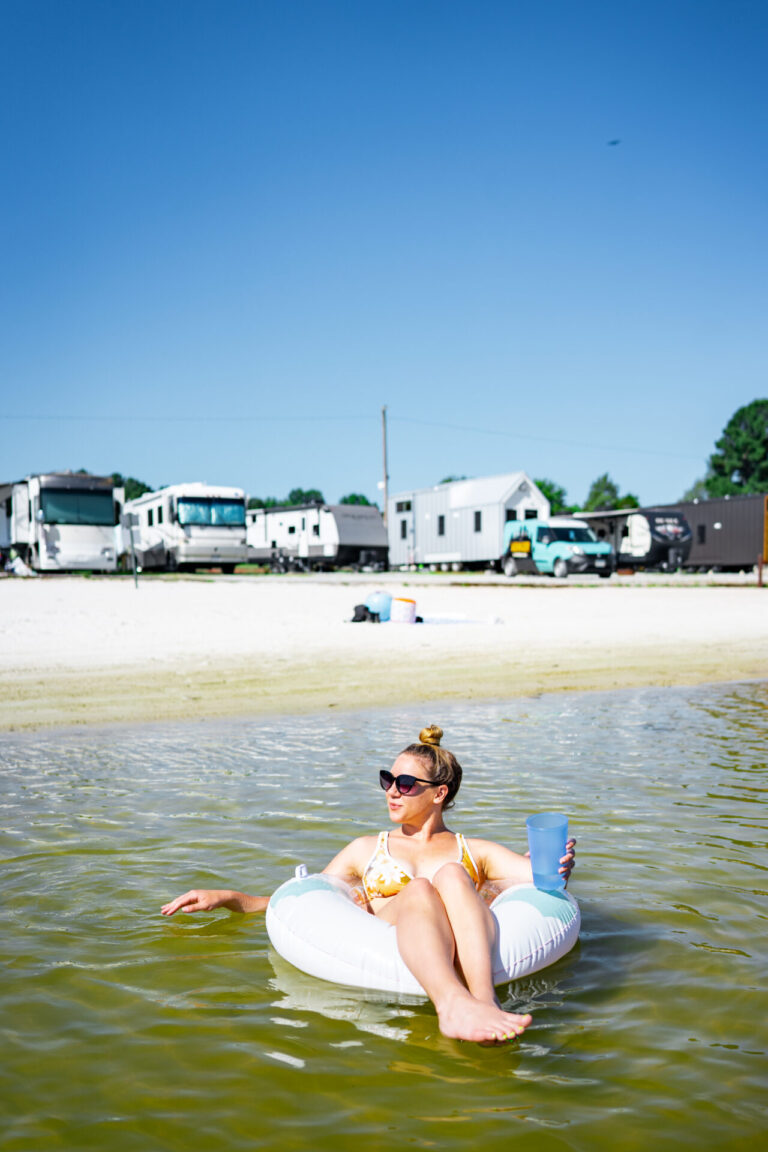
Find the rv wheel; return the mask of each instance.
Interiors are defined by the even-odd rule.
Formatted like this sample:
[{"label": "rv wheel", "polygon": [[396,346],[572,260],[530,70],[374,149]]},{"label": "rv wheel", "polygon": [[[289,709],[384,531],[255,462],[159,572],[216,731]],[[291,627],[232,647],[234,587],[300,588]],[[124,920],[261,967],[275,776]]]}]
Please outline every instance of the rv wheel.
[{"label": "rv wheel", "polygon": [[518,569],[516,562],[512,556],[508,556],[504,559],[503,566],[503,571],[506,576],[511,578],[517,575]]}]

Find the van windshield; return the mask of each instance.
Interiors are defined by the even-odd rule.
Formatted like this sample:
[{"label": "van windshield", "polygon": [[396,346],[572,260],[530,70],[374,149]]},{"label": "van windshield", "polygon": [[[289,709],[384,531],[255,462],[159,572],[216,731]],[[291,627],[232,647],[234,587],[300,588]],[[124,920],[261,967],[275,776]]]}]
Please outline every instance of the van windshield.
[{"label": "van windshield", "polygon": [[115,525],[115,511],[112,493],[109,489],[102,490],[43,488],[40,493],[40,503],[45,523],[53,525],[88,525],[111,526]]},{"label": "van windshield", "polygon": [[550,526],[549,531],[553,540],[563,541],[573,543],[597,543],[597,538],[590,528],[584,526]]},{"label": "van windshield", "polygon": [[243,500],[208,498],[180,498],[177,505],[178,511],[178,522],[182,525],[226,526],[245,527],[245,504]]}]

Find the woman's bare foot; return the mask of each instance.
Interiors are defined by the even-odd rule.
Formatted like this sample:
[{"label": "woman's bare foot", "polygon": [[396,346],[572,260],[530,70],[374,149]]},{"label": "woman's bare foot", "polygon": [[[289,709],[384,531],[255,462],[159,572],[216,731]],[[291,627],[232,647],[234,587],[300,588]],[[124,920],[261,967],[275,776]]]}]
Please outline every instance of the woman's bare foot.
[{"label": "woman's bare foot", "polygon": [[467,993],[458,993],[436,1006],[441,1033],[449,1037],[481,1043],[503,1043],[519,1036],[532,1021],[530,1014],[507,1013],[495,1004],[483,1003]]}]

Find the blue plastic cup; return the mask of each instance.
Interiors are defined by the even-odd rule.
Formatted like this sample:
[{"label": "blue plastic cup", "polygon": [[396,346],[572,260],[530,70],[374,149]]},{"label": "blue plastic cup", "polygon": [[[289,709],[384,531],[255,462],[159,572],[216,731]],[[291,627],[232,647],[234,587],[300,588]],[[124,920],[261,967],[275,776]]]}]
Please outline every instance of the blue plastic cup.
[{"label": "blue plastic cup", "polygon": [[565,877],[559,873],[560,859],[565,855],[568,832],[568,816],[556,813],[541,813],[529,816],[526,820],[530,857],[533,874],[533,882],[536,888],[550,891],[565,889]]}]

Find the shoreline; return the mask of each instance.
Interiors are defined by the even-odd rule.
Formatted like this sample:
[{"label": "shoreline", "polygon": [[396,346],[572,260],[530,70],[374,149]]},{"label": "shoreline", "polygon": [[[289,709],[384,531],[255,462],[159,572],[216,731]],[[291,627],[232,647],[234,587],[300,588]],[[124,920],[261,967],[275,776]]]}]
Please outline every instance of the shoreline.
[{"label": "shoreline", "polygon": [[[123,581],[65,578],[0,586],[0,732],[191,719],[227,719],[344,711],[446,701],[521,698],[546,694],[768,680],[768,598],[756,587],[491,586],[385,581],[373,576],[365,580],[219,579],[146,582],[138,593]],[[379,586],[416,598],[424,625],[350,624],[353,607]]]}]

